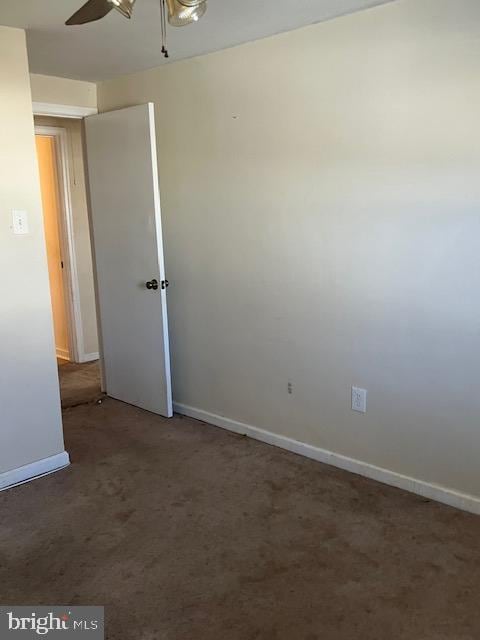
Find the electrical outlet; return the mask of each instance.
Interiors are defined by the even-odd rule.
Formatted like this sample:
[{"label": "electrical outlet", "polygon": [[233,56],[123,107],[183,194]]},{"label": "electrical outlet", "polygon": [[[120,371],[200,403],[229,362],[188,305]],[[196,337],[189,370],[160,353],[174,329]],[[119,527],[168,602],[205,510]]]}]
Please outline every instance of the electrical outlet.
[{"label": "electrical outlet", "polygon": [[367,392],[365,389],[354,387],[352,386],[351,400],[352,410],[363,413],[366,413],[367,407]]}]

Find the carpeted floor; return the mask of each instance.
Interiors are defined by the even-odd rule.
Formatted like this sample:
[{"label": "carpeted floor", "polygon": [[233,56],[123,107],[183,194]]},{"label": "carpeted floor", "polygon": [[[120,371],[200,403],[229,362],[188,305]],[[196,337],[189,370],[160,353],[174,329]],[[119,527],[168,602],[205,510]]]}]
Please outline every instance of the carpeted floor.
[{"label": "carpeted floor", "polygon": [[77,364],[66,361],[59,361],[58,369],[59,373],[60,389],[62,408],[67,408],[90,402],[94,402],[102,397],[100,371],[99,362],[97,361],[81,364]]},{"label": "carpeted floor", "polygon": [[180,416],[169,421],[107,398],[102,404],[88,404],[64,411],[67,447],[73,462],[68,469],[0,494],[0,600],[2,604],[105,604],[109,640],[477,640],[480,636],[480,518],[423,499]]}]

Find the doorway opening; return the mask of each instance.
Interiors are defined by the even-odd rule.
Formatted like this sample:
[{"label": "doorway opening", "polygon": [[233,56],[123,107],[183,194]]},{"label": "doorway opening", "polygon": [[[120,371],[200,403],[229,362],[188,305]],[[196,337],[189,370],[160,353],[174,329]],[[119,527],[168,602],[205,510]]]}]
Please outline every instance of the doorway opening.
[{"label": "doorway opening", "polygon": [[57,118],[35,117],[35,137],[41,189],[55,344],[59,375],[61,401],[64,408],[94,401],[101,396],[101,382],[99,362],[96,311],[85,179],[81,122]]},{"label": "doorway opening", "polygon": [[[107,396],[167,417],[173,416],[167,305],[167,281],[164,264],[154,107],[153,102],[99,114],[85,113],[85,108],[34,103],[36,135],[54,137],[55,160],[49,160],[57,176],[49,181],[56,184],[58,232],[60,246],[57,252],[63,265],[57,279],[62,285],[69,346],[69,361],[60,365],[63,407],[93,401],[102,390]],[[73,400],[66,394],[63,371],[68,371]],[[94,385],[85,384],[92,381],[92,371],[95,376]],[[84,182],[88,173],[88,190]],[[49,200],[45,195],[45,210]]]}]

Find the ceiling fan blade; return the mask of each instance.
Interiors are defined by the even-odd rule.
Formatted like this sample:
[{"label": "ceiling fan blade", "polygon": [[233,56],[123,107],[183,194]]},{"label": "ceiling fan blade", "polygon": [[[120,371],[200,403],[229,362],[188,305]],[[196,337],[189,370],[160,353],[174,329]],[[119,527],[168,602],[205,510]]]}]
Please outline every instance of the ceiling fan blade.
[{"label": "ceiling fan blade", "polygon": [[83,6],[66,21],[65,25],[80,25],[98,20],[106,16],[115,6],[109,0],[89,0]]}]

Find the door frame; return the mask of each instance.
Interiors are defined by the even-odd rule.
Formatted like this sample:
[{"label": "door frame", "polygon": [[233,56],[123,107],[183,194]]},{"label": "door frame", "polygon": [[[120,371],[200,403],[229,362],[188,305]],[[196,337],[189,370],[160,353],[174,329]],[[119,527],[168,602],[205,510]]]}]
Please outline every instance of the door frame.
[{"label": "door frame", "polygon": [[[64,141],[63,148],[67,150],[65,155],[57,154],[62,160],[67,168],[66,175],[67,179],[66,186],[68,193],[69,210],[72,233],[69,239],[72,249],[70,256],[71,261],[69,266],[73,268],[70,272],[74,274],[71,285],[72,298],[77,301],[78,311],[74,318],[76,323],[75,330],[77,336],[76,353],[75,362],[83,363],[99,359],[102,363],[102,352],[101,341],[99,335],[99,353],[86,353],[84,348],[83,329],[80,310],[80,302],[75,247],[73,240],[73,226],[70,190],[68,154],[68,133],[66,145]],[[72,119],[83,121],[85,117],[97,114],[99,110],[95,107],[89,107],[78,105],[68,105],[50,102],[32,101],[32,112],[34,116],[41,116],[57,118]],[[96,322],[99,327],[98,301],[95,283]],[[91,240],[94,272],[95,274],[95,259]],[[87,203],[89,197],[87,184]],[[90,224],[90,211],[89,213],[89,226]],[[64,170],[61,175],[65,175]]]},{"label": "door frame", "polygon": [[82,119],[88,116],[97,114],[99,109],[92,107],[87,107],[49,103],[33,101],[32,104],[32,111],[35,116],[43,116],[59,118],[78,119]]},{"label": "door frame", "polygon": [[74,238],[73,213],[70,186],[70,173],[67,129],[55,126],[35,125],[35,134],[49,137],[54,140],[58,183],[58,192],[60,208],[59,235],[64,265],[63,272],[63,282],[66,305],[66,312],[68,328],[70,359],[74,362],[85,362],[85,356],[83,330],[80,302],[80,292]]}]

